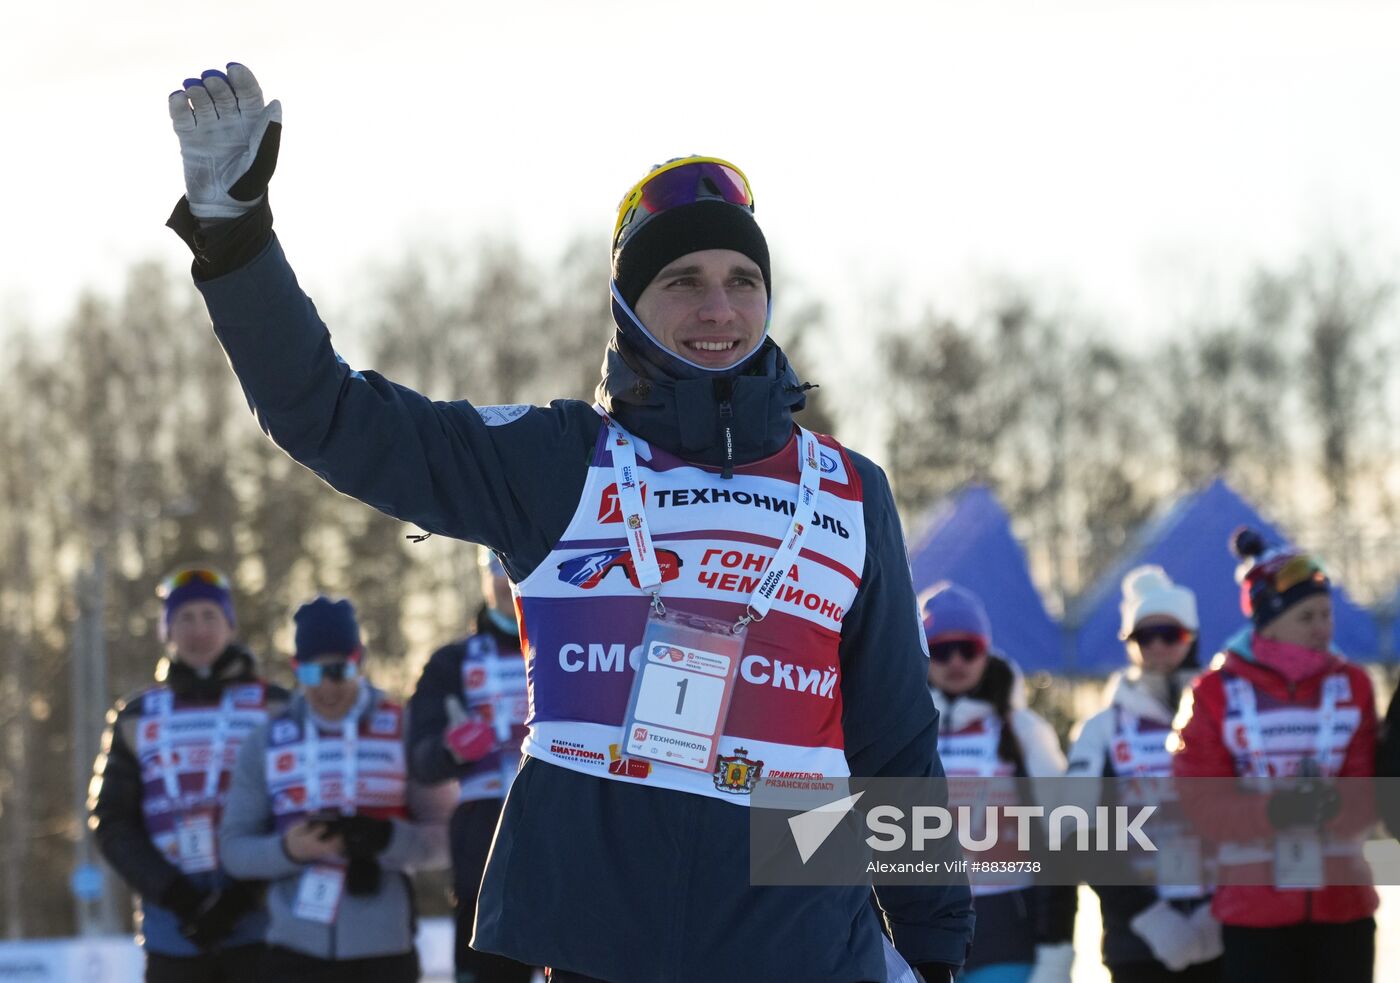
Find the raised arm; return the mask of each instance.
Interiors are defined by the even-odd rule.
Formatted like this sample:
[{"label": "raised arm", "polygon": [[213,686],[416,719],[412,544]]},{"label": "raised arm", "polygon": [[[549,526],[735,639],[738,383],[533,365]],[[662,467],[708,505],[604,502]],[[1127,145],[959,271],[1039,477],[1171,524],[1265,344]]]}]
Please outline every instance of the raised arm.
[{"label": "raised arm", "polygon": [[586,403],[560,400],[549,407],[476,408],[466,401],[437,402],[372,372],[355,371],[339,357],[312,301],[302,292],[274,234],[266,196],[280,141],[281,104],[264,101],[260,87],[248,68],[231,63],[225,71],[207,71],[168,99],[184,162],[187,193],[170,222],[195,252],[194,275],[231,364],[264,431],[288,453],[340,491],[430,531],[486,544],[504,553],[510,573],[518,578],[532,569],[564,529],[580,494],[599,422]]}]

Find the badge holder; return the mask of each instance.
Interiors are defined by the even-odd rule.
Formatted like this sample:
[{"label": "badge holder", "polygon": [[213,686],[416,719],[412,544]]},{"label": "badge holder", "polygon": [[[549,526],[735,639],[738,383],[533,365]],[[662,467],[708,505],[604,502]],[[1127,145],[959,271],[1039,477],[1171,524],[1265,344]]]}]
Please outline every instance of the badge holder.
[{"label": "badge holder", "polygon": [[186,874],[201,873],[215,870],[218,866],[217,838],[213,809],[201,809],[182,814],[176,818],[176,838],[179,867]]},{"label": "badge holder", "polygon": [[1323,854],[1321,837],[1314,831],[1301,832],[1280,832],[1276,835],[1274,864],[1275,888],[1279,890],[1317,890],[1325,885]]},{"label": "badge holder", "polygon": [[1155,860],[1158,897],[1169,900],[1195,899],[1204,896],[1202,851],[1200,840],[1191,836],[1178,835],[1169,838],[1159,847]]},{"label": "badge holder", "polygon": [[346,871],[344,867],[322,864],[306,867],[300,878],[296,897],[293,906],[294,917],[323,924],[332,924],[335,920],[344,891]]},{"label": "badge holder", "polygon": [[712,772],[734,689],[748,626],[658,606],[653,607],[648,618],[624,723],[625,755],[707,772]]}]

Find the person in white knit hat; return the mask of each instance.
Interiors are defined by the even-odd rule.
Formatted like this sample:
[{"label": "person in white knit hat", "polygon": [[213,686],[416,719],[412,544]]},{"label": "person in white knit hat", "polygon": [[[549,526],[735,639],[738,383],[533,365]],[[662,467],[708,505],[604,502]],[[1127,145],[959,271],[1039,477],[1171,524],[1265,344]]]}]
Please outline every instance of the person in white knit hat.
[{"label": "person in white knit hat", "polygon": [[[1106,689],[1106,708],[1083,723],[1071,746],[1067,775],[1088,778],[1130,776],[1165,779],[1171,772],[1170,740],[1173,720],[1181,695],[1200,671],[1197,655],[1198,614],[1194,592],[1173,582],[1161,566],[1150,565],[1133,568],[1123,579],[1121,638],[1131,665],[1111,678]],[[1221,977],[1221,929],[1210,913],[1209,898],[1195,885],[1176,883],[1186,879],[1175,873],[1159,886],[1092,885],[1100,898],[1103,922],[1102,957],[1115,983],[1173,980],[1212,983]]]}]

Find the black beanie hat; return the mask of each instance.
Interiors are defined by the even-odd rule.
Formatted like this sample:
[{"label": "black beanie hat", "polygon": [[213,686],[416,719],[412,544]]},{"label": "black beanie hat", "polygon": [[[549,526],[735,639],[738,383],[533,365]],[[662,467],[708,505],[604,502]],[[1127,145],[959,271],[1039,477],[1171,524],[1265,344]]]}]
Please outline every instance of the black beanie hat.
[{"label": "black beanie hat", "polygon": [[742,253],[759,266],[768,296],[772,295],[769,252],[765,238],[749,208],[714,199],[700,201],[659,212],[647,219],[626,237],[613,256],[613,276],[623,300],[631,309],[647,286],[671,262],[689,253],[709,249],[729,249]]}]

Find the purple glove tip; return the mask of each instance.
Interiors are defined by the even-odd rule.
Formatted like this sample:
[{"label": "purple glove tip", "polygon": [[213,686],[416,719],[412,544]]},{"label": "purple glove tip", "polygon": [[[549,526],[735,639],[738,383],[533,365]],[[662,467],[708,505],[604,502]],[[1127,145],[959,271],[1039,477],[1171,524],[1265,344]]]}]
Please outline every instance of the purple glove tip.
[{"label": "purple glove tip", "polygon": [[235,62],[230,62],[226,64],[226,68],[230,69],[234,67],[240,67],[247,68],[243,63]]},{"label": "purple glove tip", "polygon": [[213,77],[217,77],[226,81],[227,81],[227,76],[223,71],[215,69],[210,69],[201,73],[201,80]]},{"label": "purple glove tip", "polygon": [[185,89],[187,90],[194,87],[202,87],[203,83],[203,79],[191,78],[186,78],[183,83]]}]

